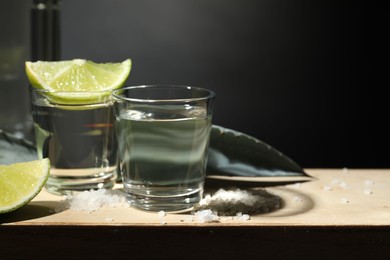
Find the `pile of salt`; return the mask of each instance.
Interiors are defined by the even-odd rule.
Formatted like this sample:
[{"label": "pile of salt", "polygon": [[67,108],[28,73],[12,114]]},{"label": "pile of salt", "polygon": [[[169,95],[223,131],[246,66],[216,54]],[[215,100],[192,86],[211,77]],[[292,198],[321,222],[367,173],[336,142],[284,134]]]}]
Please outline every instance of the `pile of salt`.
[{"label": "pile of salt", "polygon": [[281,203],[281,199],[277,196],[271,194],[264,190],[254,190],[250,191],[237,189],[235,190],[228,190],[220,189],[212,195],[206,195],[205,198],[200,201],[198,205],[194,206],[196,211],[205,210],[209,209],[210,210],[217,213],[220,216],[235,216],[237,213],[246,214],[265,213],[275,209],[280,208]]},{"label": "pile of salt", "polygon": [[95,190],[85,191],[71,195],[67,195],[65,202],[65,207],[75,211],[87,211],[91,212],[95,211],[104,206],[107,207],[115,207],[128,206],[123,192],[116,190],[98,189],[100,190]]}]

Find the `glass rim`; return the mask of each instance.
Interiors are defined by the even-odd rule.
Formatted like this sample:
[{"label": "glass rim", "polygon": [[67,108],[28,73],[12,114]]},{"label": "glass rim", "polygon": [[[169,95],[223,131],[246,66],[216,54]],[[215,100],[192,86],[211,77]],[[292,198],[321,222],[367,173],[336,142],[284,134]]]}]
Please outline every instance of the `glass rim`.
[{"label": "glass rim", "polygon": [[62,90],[49,89],[45,89],[31,88],[33,92],[45,94],[46,93],[50,94],[51,93],[66,93],[70,94],[75,93],[83,94],[92,93],[105,93],[103,94],[111,93],[114,91],[112,90],[99,90],[93,91],[95,90],[82,91],[78,91],[74,90],[70,91]]},{"label": "glass rim", "polygon": [[[116,89],[112,91],[112,96],[117,99],[127,101],[147,103],[164,102],[170,103],[171,102],[191,102],[200,101],[212,99],[217,95],[214,91],[204,88],[194,86],[184,85],[160,85],[147,85],[127,86],[122,88]],[[173,98],[169,99],[147,98],[139,98],[125,97],[121,95],[121,91],[122,92],[126,90],[147,89],[154,89],[152,88],[159,89],[165,88],[178,89],[186,89],[191,90],[202,91],[206,93],[203,97],[195,97]]]},{"label": "glass rim", "polygon": [[30,93],[33,103],[40,99],[46,99],[51,104],[56,105],[73,107],[74,106],[94,105],[101,104],[111,104],[112,102],[111,93],[112,95],[112,90],[83,91],[67,91],[51,89],[46,89],[30,88]]}]

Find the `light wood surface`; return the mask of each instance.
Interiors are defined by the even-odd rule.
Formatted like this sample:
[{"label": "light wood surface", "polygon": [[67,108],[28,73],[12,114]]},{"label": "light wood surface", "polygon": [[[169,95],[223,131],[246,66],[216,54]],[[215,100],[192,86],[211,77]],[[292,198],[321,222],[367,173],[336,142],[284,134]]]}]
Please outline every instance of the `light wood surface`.
[{"label": "light wood surface", "polygon": [[[234,219],[226,217],[221,217],[218,222],[208,223],[202,223],[194,218],[191,212],[179,213],[169,213],[164,217],[159,217],[156,212],[146,212],[132,208],[127,205],[115,208],[104,207],[92,212],[67,210],[59,211],[63,204],[63,197],[50,194],[43,190],[34,200],[24,207],[10,214],[0,215],[0,226],[56,226],[60,225],[67,226],[147,226],[160,227],[179,226],[186,227],[203,226],[222,227],[259,226],[380,226],[390,226],[390,170],[350,169],[307,169],[306,172],[314,178],[310,181],[297,184],[283,185],[265,188],[270,193],[280,196],[284,202],[281,208],[271,213],[254,215],[247,221]],[[120,188],[119,183],[116,188]]]}]

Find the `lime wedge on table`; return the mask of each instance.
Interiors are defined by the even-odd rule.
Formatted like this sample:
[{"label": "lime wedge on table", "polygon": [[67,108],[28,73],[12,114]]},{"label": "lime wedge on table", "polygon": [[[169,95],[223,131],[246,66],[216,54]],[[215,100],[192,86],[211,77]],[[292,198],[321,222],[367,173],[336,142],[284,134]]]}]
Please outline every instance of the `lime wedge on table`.
[{"label": "lime wedge on table", "polygon": [[121,87],[129,76],[132,64],[130,59],[117,63],[96,63],[88,60],[80,59],[63,61],[48,61],[26,62],[25,65],[27,77],[34,88],[41,89],[48,91],[48,96],[52,97],[52,101],[65,104],[71,104],[92,103],[100,101],[101,98],[109,95],[111,91]]},{"label": "lime wedge on table", "polygon": [[42,189],[48,178],[50,170],[50,164],[49,159],[43,159],[27,162],[17,163],[9,165],[0,165],[0,214],[15,210],[23,206],[32,200]]}]

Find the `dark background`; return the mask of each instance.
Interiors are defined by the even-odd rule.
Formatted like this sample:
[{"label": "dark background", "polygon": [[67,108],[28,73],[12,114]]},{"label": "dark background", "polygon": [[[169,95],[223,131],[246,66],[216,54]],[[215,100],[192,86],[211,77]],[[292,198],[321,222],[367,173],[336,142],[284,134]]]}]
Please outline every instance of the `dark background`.
[{"label": "dark background", "polygon": [[85,58],[99,62],[121,61],[130,57],[134,63],[127,85],[148,84],[180,84],[198,86],[214,90],[217,94],[214,123],[252,135],[268,143],[287,155],[304,167],[324,168],[389,168],[390,164],[384,153],[378,151],[385,143],[371,115],[372,101],[369,95],[377,82],[368,74],[373,64],[367,62],[367,34],[374,34],[367,16],[371,11],[363,1],[297,0],[130,0],[63,0],[61,7],[61,59]]},{"label": "dark background", "polygon": [[368,132],[369,107],[363,108],[358,100],[356,89],[368,80],[360,64],[364,50],[365,28],[361,18],[366,16],[362,2],[352,1],[315,1],[199,0],[132,1],[118,0],[90,0],[86,1],[68,0],[62,3],[62,27],[63,59],[80,57],[100,61],[120,61],[130,56],[134,64],[127,84],[186,84],[209,88],[217,92],[214,123],[250,134],[272,145],[305,167],[380,167],[386,165],[374,157],[375,151],[367,152],[371,146]]}]

